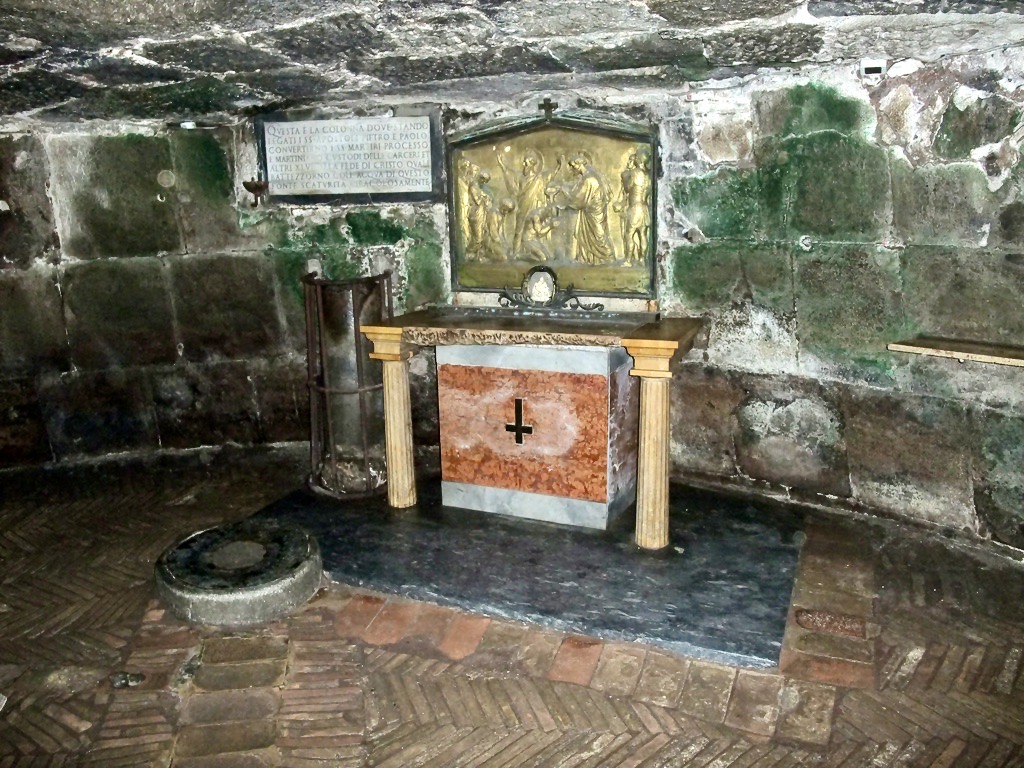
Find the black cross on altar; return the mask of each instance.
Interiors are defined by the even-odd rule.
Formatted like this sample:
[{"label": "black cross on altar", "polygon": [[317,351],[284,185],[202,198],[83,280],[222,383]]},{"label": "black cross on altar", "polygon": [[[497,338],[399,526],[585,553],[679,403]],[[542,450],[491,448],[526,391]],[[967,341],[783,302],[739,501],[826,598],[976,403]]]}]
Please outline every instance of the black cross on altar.
[{"label": "black cross on altar", "polygon": [[551,101],[550,97],[545,97],[545,99],[539,104],[538,109],[543,110],[545,120],[550,121],[553,111],[558,108],[558,104]]},{"label": "black cross on altar", "polygon": [[516,444],[523,444],[524,440],[524,435],[531,435],[533,431],[533,426],[524,424],[524,402],[522,398],[515,398],[515,423],[506,424],[504,429],[508,432],[514,432],[516,436]]}]

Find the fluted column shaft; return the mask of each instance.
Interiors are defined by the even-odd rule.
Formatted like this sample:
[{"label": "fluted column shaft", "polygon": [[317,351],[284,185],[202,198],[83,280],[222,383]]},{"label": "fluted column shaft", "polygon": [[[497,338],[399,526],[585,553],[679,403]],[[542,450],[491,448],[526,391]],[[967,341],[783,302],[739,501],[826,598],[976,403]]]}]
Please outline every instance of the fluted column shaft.
[{"label": "fluted column shaft", "polygon": [[643,549],[659,549],[669,546],[669,379],[642,377],[641,382],[636,527],[636,544]]},{"label": "fluted column shaft", "polygon": [[409,378],[407,360],[384,360],[383,365],[383,384],[384,390],[386,457],[388,476],[388,502],[393,507],[405,508],[415,505],[417,500],[416,492]]},{"label": "fluted column shaft", "polygon": [[385,419],[385,447],[388,478],[388,501],[391,506],[402,508],[414,506],[417,500],[416,493],[409,377],[407,361],[416,348],[402,341],[402,328],[398,326],[364,326],[360,329],[374,345],[370,357],[383,362],[383,388]]}]

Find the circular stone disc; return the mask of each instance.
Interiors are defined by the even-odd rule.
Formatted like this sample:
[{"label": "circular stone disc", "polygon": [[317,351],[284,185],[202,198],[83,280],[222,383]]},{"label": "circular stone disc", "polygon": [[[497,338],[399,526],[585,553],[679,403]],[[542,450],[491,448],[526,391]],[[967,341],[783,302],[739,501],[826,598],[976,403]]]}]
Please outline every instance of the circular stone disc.
[{"label": "circular stone disc", "polygon": [[270,520],[246,520],[194,533],[163,553],[156,564],[157,591],[176,615],[192,623],[230,625],[252,625],[266,622],[284,614],[309,600],[319,587],[322,574],[322,564],[317,543],[311,535],[296,525]]}]

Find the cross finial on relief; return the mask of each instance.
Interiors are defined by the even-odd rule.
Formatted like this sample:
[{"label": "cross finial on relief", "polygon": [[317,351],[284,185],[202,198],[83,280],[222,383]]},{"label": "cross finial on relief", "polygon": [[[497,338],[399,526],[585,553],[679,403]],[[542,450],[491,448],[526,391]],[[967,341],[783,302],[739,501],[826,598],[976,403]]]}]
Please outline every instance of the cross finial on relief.
[{"label": "cross finial on relief", "polygon": [[539,104],[538,109],[543,110],[545,120],[550,120],[554,110],[558,108],[558,104],[551,101],[550,97],[545,97],[543,101]]}]

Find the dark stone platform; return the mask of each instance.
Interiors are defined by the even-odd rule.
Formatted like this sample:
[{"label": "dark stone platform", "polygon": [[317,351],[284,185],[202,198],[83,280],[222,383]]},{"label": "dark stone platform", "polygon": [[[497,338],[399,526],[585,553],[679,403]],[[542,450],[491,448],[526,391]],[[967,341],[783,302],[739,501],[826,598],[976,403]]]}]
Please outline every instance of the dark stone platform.
[{"label": "dark stone platform", "polygon": [[339,582],[387,593],[454,606],[477,613],[538,624],[564,631],[659,646],[687,655],[748,667],[772,667],[778,660],[802,536],[803,514],[673,486],[671,494],[671,545],[658,554],[640,551],[632,541],[632,515],[610,531],[585,530],[441,506],[439,480],[420,483],[418,506],[403,511],[390,508],[383,497],[340,502],[298,491],[266,507],[258,515],[297,522],[319,539],[325,569]]}]

